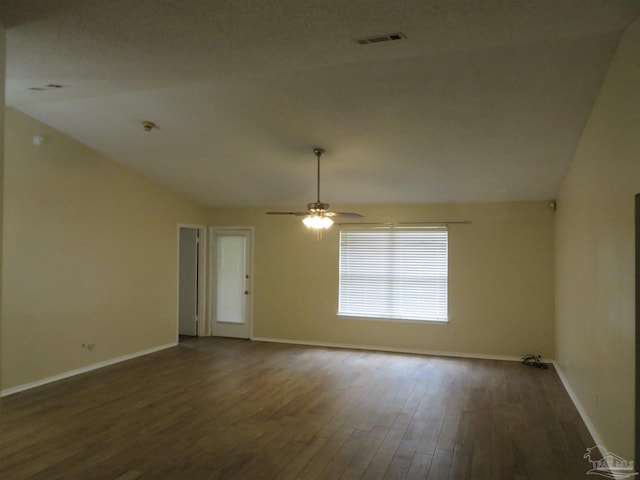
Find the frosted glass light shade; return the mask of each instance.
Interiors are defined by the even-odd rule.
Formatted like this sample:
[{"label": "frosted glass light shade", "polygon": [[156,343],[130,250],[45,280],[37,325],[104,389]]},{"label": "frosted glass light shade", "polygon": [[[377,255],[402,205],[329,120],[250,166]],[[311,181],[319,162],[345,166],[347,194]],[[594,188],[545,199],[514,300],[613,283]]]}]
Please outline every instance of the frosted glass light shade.
[{"label": "frosted glass light shade", "polygon": [[334,222],[328,217],[323,216],[319,215],[309,215],[303,219],[303,223],[307,228],[316,229],[326,229],[330,227]]}]

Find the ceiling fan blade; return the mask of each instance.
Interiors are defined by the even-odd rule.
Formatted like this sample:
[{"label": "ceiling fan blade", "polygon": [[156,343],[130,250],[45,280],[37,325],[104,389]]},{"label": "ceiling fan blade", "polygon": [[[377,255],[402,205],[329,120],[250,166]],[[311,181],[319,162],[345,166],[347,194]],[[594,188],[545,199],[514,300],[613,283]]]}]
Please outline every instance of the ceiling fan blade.
[{"label": "ceiling fan blade", "polygon": [[328,216],[334,217],[355,218],[364,218],[364,215],[358,214],[359,213],[345,212],[327,212],[323,215]]},{"label": "ceiling fan blade", "polygon": [[310,212],[302,212],[282,211],[269,211],[264,213],[271,215],[287,215],[304,216],[308,216]]}]

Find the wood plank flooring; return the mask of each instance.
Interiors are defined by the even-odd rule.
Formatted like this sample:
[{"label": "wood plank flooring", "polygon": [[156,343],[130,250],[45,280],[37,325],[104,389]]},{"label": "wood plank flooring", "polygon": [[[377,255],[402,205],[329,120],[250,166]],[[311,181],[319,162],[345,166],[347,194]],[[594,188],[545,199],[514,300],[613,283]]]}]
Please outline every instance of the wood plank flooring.
[{"label": "wood plank flooring", "polygon": [[553,369],[540,370],[512,362],[447,358],[296,346],[239,340],[203,338],[184,341],[177,347],[0,399],[0,478],[9,480],[34,479],[146,480],[151,479],[477,479],[560,480],[585,478],[589,465],[582,456],[593,441]]}]

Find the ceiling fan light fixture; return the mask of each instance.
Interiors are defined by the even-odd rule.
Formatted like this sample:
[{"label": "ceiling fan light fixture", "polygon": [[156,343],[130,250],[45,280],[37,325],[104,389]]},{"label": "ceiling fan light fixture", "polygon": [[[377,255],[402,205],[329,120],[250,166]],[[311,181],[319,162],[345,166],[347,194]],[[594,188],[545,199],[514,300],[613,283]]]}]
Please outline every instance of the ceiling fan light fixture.
[{"label": "ceiling fan light fixture", "polygon": [[322,215],[314,214],[306,217],[303,220],[304,225],[308,228],[317,230],[330,228],[334,222],[328,217]]},{"label": "ceiling fan light fixture", "polygon": [[271,211],[266,213],[272,215],[287,215],[304,216],[303,223],[307,228],[316,230],[319,234],[321,230],[329,229],[334,223],[330,217],[339,216],[353,218],[363,218],[363,215],[357,213],[337,212],[329,211],[330,204],[320,202],[320,158],[325,151],[324,148],[316,147],[312,150],[317,159],[317,201],[307,204],[307,212],[281,211]]}]

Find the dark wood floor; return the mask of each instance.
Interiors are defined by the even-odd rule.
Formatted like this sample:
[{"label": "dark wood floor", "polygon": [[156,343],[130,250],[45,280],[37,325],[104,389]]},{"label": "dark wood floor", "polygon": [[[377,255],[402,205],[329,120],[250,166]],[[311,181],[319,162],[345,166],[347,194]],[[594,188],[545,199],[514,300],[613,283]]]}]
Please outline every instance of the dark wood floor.
[{"label": "dark wood floor", "polygon": [[305,347],[238,340],[205,338],[187,340],[170,349],[2,399],[0,422],[0,479],[121,479],[383,479],[584,479],[590,465],[582,458],[586,448],[594,443],[553,369],[540,370],[512,362],[446,358]]}]

